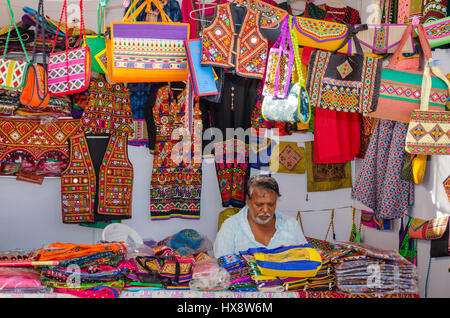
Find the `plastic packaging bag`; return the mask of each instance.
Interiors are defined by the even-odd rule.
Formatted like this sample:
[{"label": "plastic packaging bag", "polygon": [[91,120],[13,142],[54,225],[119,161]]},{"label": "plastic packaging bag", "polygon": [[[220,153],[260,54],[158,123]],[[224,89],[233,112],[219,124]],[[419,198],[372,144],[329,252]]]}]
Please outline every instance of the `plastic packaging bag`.
[{"label": "plastic packaging bag", "polygon": [[189,283],[190,289],[195,290],[226,290],[230,285],[230,274],[223,268],[219,265],[216,258],[208,257],[195,263],[193,269],[192,279]]}]

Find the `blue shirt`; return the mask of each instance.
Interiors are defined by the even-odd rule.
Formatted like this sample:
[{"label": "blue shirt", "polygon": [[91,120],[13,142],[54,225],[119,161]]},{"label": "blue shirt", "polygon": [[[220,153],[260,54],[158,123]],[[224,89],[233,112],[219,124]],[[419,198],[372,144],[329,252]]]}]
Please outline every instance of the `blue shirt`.
[{"label": "blue shirt", "polygon": [[308,243],[304,236],[298,223],[296,220],[275,210],[275,223],[276,231],[273,236],[268,245],[266,246],[256,241],[247,219],[248,211],[247,205],[237,213],[224,221],[216,237],[214,245],[214,256],[218,258],[225,255],[232,254],[236,254],[241,251],[245,251],[250,248],[263,247],[270,249],[282,246],[296,245]]}]

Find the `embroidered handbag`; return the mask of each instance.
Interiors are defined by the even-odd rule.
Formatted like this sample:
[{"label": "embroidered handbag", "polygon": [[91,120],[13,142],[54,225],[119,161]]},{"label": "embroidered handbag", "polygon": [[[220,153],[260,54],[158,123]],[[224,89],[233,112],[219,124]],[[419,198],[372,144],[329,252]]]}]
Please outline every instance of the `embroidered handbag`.
[{"label": "embroidered handbag", "polygon": [[446,17],[441,19],[428,22],[423,24],[424,30],[429,43],[431,48],[433,48],[444,45],[450,43],[450,17]]},{"label": "embroidered handbag", "polygon": [[262,94],[265,96],[270,96],[278,98],[286,98],[289,88],[294,60],[294,52],[288,24],[289,17],[287,17],[283,20],[280,34],[277,40],[270,50],[266,68],[266,75]]},{"label": "embroidered handbag", "polygon": [[416,218],[412,218],[408,231],[410,238],[422,239],[427,240],[431,240],[440,239],[444,234],[448,226],[449,216],[444,217],[436,218],[435,219],[427,220]]},{"label": "embroidered handbag", "polygon": [[336,51],[347,54],[351,54],[351,41],[346,41],[351,35],[348,25],[329,21],[300,17],[294,17],[293,27],[289,28],[294,31],[301,46],[305,46],[323,50]]},{"label": "embroidered handbag", "polygon": [[269,169],[273,172],[286,173],[294,173],[301,174],[305,173],[306,167],[306,160],[305,151],[304,147],[299,147],[296,142],[288,142],[280,141],[278,145],[276,145],[272,152],[270,159],[270,165]]},{"label": "embroidered handbag", "polygon": [[[134,0],[121,22],[112,22],[110,26],[106,28],[105,37],[106,44],[108,77],[111,81],[120,82],[144,82],[185,81],[188,76],[188,62],[185,47],[183,41],[189,39],[189,24],[172,22],[162,8],[158,0],[147,0],[131,13],[139,0]],[[160,13],[163,22],[130,22],[146,7],[150,7],[153,3]]]},{"label": "embroidered handbag", "polygon": [[433,65],[434,61],[430,58],[426,64],[423,77],[423,83],[422,87],[420,109],[412,111],[405,143],[405,150],[411,154],[426,155],[446,155],[450,154],[450,112],[446,111],[439,111],[429,110],[428,107],[430,97],[431,85],[432,80],[430,74],[430,70],[445,82],[450,92],[450,83],[438,67]]},{"label": "embroidered handbag", "polygon": [[[36,27],[33,51],[33,56],[30,65],[26,74],[26,81],[20,97],[20,103],[25,106],[32,107],[38,107],[43,108],[47,106],[50,99],[50,95],[48,89],[47,61],[47,55],[43,53],[43,64],[41,65],[34,62],[36,54],[36,47],[38,28],[38,24],[36,21]],[[40,26],[41,28],[43,45],[42,52],[45,52],[45,31],[43,19],[44,15],[43,0],[40,0],[38,6],[37,21],[41,22]]]},{"label": "embroidered handbag", "polygon": [[109,1],[110,0],[100,0],[98,5],[97,12],[97,20],[98,26],[97,31],[97,35],[90,35],[86,36],[87,46],[89,47],[91,60],[91,71],[103,74],[107,74],[106,51],[105,37],[101,35],[101,30],[103,23],[104,18],[105,8]]},{"label": "embroidered handbag", "polygon": [[[381,80],[377,105],[375,111],[368,113],[367,116],[384,119],[405,122],[409,122],[413,110],[419,108],[422,85],[423,71],[413,70],[399,70],[396,64],[401,52],[403,45],[410,36],[414,27],[418,28],[419,39],[422,50],[426,60],[431,56],[431,50],[425,37],[422,25],[409,25],[404,34],[400,43],[387,66],[382,69],[381,76]],[[447,97],[449,96],[448,87],[446,83],[433,76],[431,85],[431,99],[428,104],[429,110],[444,110]]]},{"label": "embroidered handbag", "polygon": [[[355,43],[357,48],[357,54],[350,56],[328,51],[316,50],[311,55],[306,85],[307,89],[310,94],[310,102],[312,107],[318,107],[336,111],[353,112],[365,114],[374,109],[377,99],[377,92],[379,88],[382,61],[378,58],[370,56],[365,56],[357,38],[353,37]],[[354,34],[365,27],[363,25],[355,30]]]},{"label": "embroidered handbag", "polygon": [[[16,24],[10,2],[11,1],[7,0],[9,11],[11,18],[11,24],[10,24],[2,58],[0,58],[0,88],[3,88],[13,90],[21,90],[25,84],[25,76],[30,65],[30,61],[28,55],[21,37],[19,29]],[[14,60],[6,58],[6,53],[8,49],[8,45],[11,36],[11,32],[13,27],[14,27],[23,50],[25,55],[26,61]]]},{"label": "embroidered handbag", "polygon": [[[383,54],[394,53],[400,43],[402,37],[407,27],[407,24],[368,24],[368,28],[357,33],[356,37],[361,45],[363,53]],[[401,48],[402,53],[414,53],[414,43],[413,34],[411,33],[402,49]],[[351,52],[355,52],[356,48],[355,43],[353,43]],[[355,25],[357,28],[359,25]]]},{"label": "embroidered handbag", "polygon": [[[304,85],[304,79],[302,75],[300,57],[298,51],[294,49],[295,67],[299,81],[294,83],[293,79],[295,74],[296,73],[292,72],[288,95],[286,98],[277,98],[270,96],[264,97],[261,107],[261,113],[264,120],[269,121],[296,123],[300,122],[304,123],[308,123],[311,117],[311,108],[307,91]],[[289,15],[288,22],[293,49],[298,47],[298,42],[296,33],[292,27],[292,21],[296,17],[290,17]]]},{"label": "embroidered handbag", "polygon": [[86,46],[86,36],[84,27],[83,10],[83,0],[80,0],[80,14],[81,18],[80,25],[80,37],[83,36],[83,43],[80,48],[69,49],[67,23],[67,0],[64,0],[63,6],[58,26],[59,31],[63,15],[65,16],[65,33],[66,49],[60,52],[54,53],[55,48],[57,41],[57,33],[55,37],[52,50],[49,56],[48,71],[48,88],[52,96],[56,96],[72,94],[84,91],[89,87],[91,67],[90,66],[90,51],[88,46]]}]

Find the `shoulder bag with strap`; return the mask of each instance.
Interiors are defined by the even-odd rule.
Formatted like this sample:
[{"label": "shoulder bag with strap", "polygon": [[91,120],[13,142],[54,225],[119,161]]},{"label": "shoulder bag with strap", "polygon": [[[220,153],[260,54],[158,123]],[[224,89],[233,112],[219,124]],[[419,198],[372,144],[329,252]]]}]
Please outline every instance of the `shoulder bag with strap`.
[{"label": "shoulder bag with strap", "polygon": [[[30,60],[21,37],[19,29],[16,24],[10,2],[11,1],[7,0],[9,11],[11,17],[11,21],[2,58],[0,58],[0,88],[8,89],[13,90],[21,90],[25,84],[26,76],[27,71],[30,65]],[[6,54],[8,49],[8,44],[10,40],[11,32],[13,27],[14,27],[18,37],[25,56],[26,61],[16,60],[6,58]]]},{"label": "shoulder bag with strap", "polygon": [[[36,107],[43,108],[47,106],[50,99],[50,95],[48,89],[47,60],[45,45],[45,29],[43,20],[44,18],[44,7],[43,0],[39,0],[38,9],[36,20],[35,35],[32,59],[26,75],[26,82],[20,97],[20,103],[28,107]],[[42,64],[35,63],[37,42],[37,38],[39,23],[40,23],[42,42],[42,52],[43,60]]]},{"label": "shoulder bag with strap", "polygon": [[53,47],[49,57],[48,72],[48,86],[51,96],[67,95],[81,92],[89,88],[89,84],[91,75],[90,58],[90,52],[89,48],[86,44],[86,37],[84,25],[83,10],[83,0],[80,0],[80,12],[81,18],[79,36],[83,38],[82,44],[79,48],[69,49],[69,45],[67,25],[67,0],[64,0],[63,6],[58,26],[59,31],[63,16],[65,16],[65,29],[66,49],[60,52],[54,53],[57,40],[58,32],[55,36]]}]

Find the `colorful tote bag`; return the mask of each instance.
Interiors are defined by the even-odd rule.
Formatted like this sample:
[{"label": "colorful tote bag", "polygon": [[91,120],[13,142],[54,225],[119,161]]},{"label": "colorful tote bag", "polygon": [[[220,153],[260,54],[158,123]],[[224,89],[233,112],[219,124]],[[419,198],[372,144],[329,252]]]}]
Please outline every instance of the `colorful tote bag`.
[{"label": "colorful tote bag", "polygon": [[[144,82],[185,81],[188,76],[188,61],[184,41],[189,39],[189,23],[173,23],[163,10],[159,0],[148,0],[143,3],[131,14],[139,0],[134,0],[121,22],[113,22],[106,30],[107,69],[109,80],[117,82]],[[153,3],[160,13],[163,22],[131,22],[145,7],[150,8]]]},{"label": "colorful tote bag", "polygon": [[448,87],[450,97],[450,83],[439,68],[433,64],[436,63],[430,58],[425,66],[421,95],[420,109],[412,112],[408,128],[408,132],[406,138],[405,150],[411,154],[424,155],[446,155],[450,154],[450,111],[439,111],[429,110],[428,106],[430,98],[431,84],[432,80],[430,74],[430,68]]},{"label": "colorful tote bag", "polygon": [[[2,58],[0,58],[0,88],[8,89],[13,90],[21,90],[25,84],[26,78],[26,74],[30,64],[30,61],[21,36],[18,28],[14,19],[14,15],[12,10],[11,5],[9,0],[7,0],[9,11],[11,18],[11,24],[10,24]],[[16,60],[6,58],[6,54],[8,49],[8,45],[11,36],[11,32],[13,27],[14,27],[25,55],[26,61]]]},{"label": "colorful tote bag", "polygon": [[[36,28],[33,51],[33,56],[30,65],[26,74],[26,81],[20,96],[20,103],[25,106],[30,107],[38,107],[43,108],[47,106],[50,99],[50,95],[48,89],[47,59],[46,54],[43,54],[43,66],[34,62],[36,52],[38,27],[36,22]],[[43,45],[42,49],[45,53],[45,29],[43,20],[44,14],[43,0],[39,0],[37,17],[41,28]]]},{"label": "colorful tote bag", "polygon": [[[355,35],[361,45],[363,53],[386,54],[391,54],[395,52],[407,27],[407,24],[369,24],[367,30],[362,30]],[[408,38],[402,49],[402,53],[414,53],[414,44],[413,33]],[[354,42],[352,48],[352,52],[357,51]]]},{"label": "colorful tote bag", "polygon": [[52,50],[49,56],[48,71],[48,88],[51,95],[56,96],[72,94],[84,91],[89,87],[90,75],[90,51],[88,46],[86,46],[86,36],[84,27],[83,10],[83,0],[80,0],[80,14],[81,18],[80,25],[80,37],[83,36],[83,43],[81,47],[73,49],[68,49],[67,10],[67,0],[65,0],[63,6],[59,22],[58,29],[59,31],[61,25],[63,14],[65,17],[65,27],[66,50],[59,52],[54,52],[57,41],[57,35],[56,33]]},{"label": "colorful tote bag", "polygon": [[[397,64],[403,45],[410,36],[414,27],[417,27],[420,41],[420,46],[427,61],[431,55],[431,50],[427,40],[424,34],[423,25],[409,25],[404,34],[400,43],[387,66],[382,69],[381,76],[381,80],[377,105],[375,110],[366,116],[377,118],[405,122],[409,122],[412,112],[420,107],[423,73],[423,71],[415,70],[399,70]],[[435,110],[440,111],[445,110],[445,105],[449,96],[448,87],[445,82],[432,75],[430,99],[428,106],[430,110]]]},{"label": "colorful tote bag", "polygon": [[423,24],[424,30],[429,43],[431,48],[438,47],[450,43],[450,17],[445,17],[445,18],[428,22]]},{"label": "colorful tote bag", "polygon": [[313,107],[318,107],[336,111],[353,112],[365,114],[371,111],[375,108],[377,100],[376,96],[379,88],[382,63],[381,59],[374,57],[364,55],[357,39],[358,38],[354,38],[358,53],[352,56],[344,55],[329,51],[316,50],[311,55],[306,84],[307,89],[310,94],[310,102]]},{"label": "colorful tote bag", "polygon": [[286,98],[289,88],[294,60],[294,53],[288,22],[289,17],[286,17],[283,21],[280,35],[275,43],[270,50],[266,68],[266,75],[262,92],[263,96],[270,96],[278,98]]},{"label": "colorful tote bag", "polygon": [[91,71],[96,72],[104,75],[107,71],[106,53],[106,49],[105,38],[101,34],[101,29],[103,24],[104,18],[105,8],[109,1],[110,0],[100,0],[98,5],[97,14],[98,27],[97,30],[97,35],[92,35],[86,36],[87,46],[89,47],[91,56]]}]

